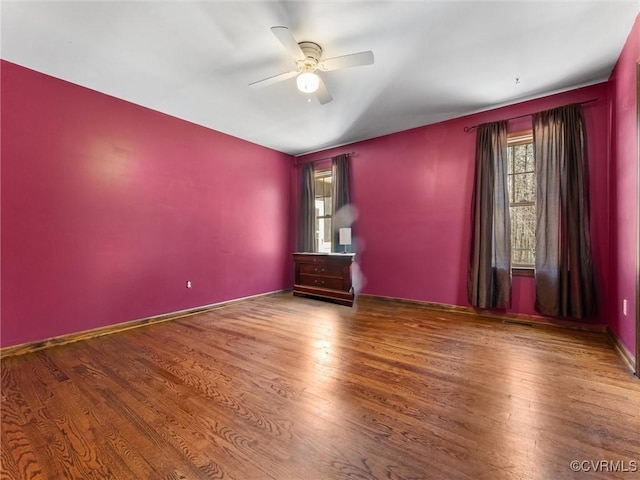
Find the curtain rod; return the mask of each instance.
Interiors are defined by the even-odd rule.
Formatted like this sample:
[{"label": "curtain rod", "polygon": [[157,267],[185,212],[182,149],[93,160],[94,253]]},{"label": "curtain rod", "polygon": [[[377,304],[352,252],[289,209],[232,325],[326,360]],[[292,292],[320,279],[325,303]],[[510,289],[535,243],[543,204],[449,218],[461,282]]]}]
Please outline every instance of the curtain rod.
[{"label": "curtain rod", "polygon": [[[522,118],[533,115],[534,114],[528,113],[530,114],[525,114],[518,116],[507,118],[506,121]],[[593,98],[595,99],[592,99],[576,103],[579,105],[583,105],[594,102],[600,100],[597,98]],[[464,127],[464,131],[468,133],[476,129],[480,124],[469,127]]]},{"label": "curtain rod", "polygon": [[[312,160],[308,161],[298,162],[296,157],[296,161],[295,163],[296,165],[300,165],[304,163],[315,163],[320,161],[332,159],[334,157],[341,155],[341,154],[337,154],[339,155],[334,155],[330,157],[325,157]],[[351,156],[355,155],[356,152],[347,152],[349,153],[344,153],[343,155]]]}]

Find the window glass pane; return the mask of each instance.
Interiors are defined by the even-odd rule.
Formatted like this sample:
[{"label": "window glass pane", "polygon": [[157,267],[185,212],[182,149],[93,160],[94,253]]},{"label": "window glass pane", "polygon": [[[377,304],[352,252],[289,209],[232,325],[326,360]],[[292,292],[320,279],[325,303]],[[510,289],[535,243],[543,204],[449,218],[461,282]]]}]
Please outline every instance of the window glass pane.
[{"label": "window glass pane", "polygon": [[510,195],[510,199],[513,203],[528,202],[535,201],[535,173],[522,173],[512,175],[513,186],[512,184],[513,195]]},{"label": "window glass pane", "polygon": [[323,178],[323,196],[326,197],[330,196],[331,192],[331,178],[332,177],[328,176]]},{"label": "window glass pane", "polygon": [[332,238],[331,237],[331,218],[326,218],[324,224],[324,232],[323,241],[330,246]]},{"label": "window glass pane", "polygon": [[331,176],[325,172],[321,171],[322,172],[316,172],[315,183],[315,197],[327,197],[331,195]]},{"label": "window glass pane", "polygon": [[535,262],[535,215],[536,209],[534,204],[530,206],[512,206],[510,210],[511,216],[511,236],[512,262],[514,266],[525,265],[533,265]]},{"label": "window glass pane", "polygon": [[316,222],[316,236],[317,248],[319,252],[331,252],[331,184],[332,178],[329,169],[315,172]]},{"label": "window glass pane", "polygon": [[511,234],[512,263],[513,267],[533,267],[535,263],[536,184],[532,137],[520,134],[513,139],[518,142],[508,146],[508,181],[510,208]]},{"label": "window glass pane", "polygon": [[522,172],[526,172],[527,163],[526,148],[523,148],[523,145],[517,145],[513,147],[515,160],[514,167],[514,173]]},{"label": "window glass pane", "polygon": [[318,218],[317,221],[317,228],[316,232],[318,240],[318,252],[331,252],[331,218]]}]

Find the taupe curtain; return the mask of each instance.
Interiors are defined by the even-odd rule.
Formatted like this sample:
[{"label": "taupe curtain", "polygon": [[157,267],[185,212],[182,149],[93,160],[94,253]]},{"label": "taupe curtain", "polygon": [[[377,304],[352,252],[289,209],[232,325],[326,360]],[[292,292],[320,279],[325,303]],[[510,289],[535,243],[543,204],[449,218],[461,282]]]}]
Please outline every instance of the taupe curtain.
[{"label": "taupe curtain", "polygon": [[589,231],[589,184],[584,119],[581,106],[576,104],[557,108],[533,115],[533,128],[537,186],[537,209],[535,271],[536,309],[541,314],[554,316],[580,318],[593,316],[596,312],[596,301]]},{"label": "taupe curtain", "polygon": [[472,240],[468,273],[468,300],[474,307],[506,309],[510,303],[511,273],[511,255],[508,187],[507,178],[507,121],[479,125],[477,129],[475,179],[472,203]]},{"label": "taupe curtain", "polygon": [[[352,216],[348,210],[350,209],[350,192],[349,155],[343,154],[332,158],[332,185],[331,189],[332,209],[332,251],[336,252],[341,251],[339,243],[339,228],[352,227]],[[347,247],[347,251],[351,251],[351,245]]]},{"label": "taupe curtain", "polygon": [[314,168],[312,163],[308,163],[303,165],[301,177],[299,225],[299,251],[304,252],[316,252],[315,218],[315,181]]}]

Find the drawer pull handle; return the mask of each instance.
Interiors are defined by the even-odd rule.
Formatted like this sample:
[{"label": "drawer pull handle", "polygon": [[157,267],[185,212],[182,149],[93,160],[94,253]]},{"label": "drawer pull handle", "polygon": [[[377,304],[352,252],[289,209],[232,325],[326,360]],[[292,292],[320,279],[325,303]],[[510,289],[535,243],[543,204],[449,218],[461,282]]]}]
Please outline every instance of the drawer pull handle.
[{"label": "drawer pull handle", "polygon": [[313,270],[317,273],[318,272],[323,272],[326,270],[323,268],[315,268],[315,270]]},{"label": "drawer pull handle", "polygon": [[314,283],[317,285],[324,285],[325,282],[322,280],[314,280]]}]

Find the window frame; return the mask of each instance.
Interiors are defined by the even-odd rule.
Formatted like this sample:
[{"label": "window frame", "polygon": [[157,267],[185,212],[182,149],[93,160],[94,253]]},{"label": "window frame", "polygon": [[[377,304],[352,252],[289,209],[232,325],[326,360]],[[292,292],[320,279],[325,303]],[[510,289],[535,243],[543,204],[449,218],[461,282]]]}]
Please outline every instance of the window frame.
[{"label": "window frame", "polygon": [[[523,131],[508,133],[507,138],[507,147],[510,147],[532,143],[533,144],[533,129],[529,129]],[[535,252],[534,254],[534,264],[529,265],[525,264],[512,264],[511,269],[512,275],[517,276],[526,276],[531,277],[535,276]],[[509,198],[509,205],[510,215],[512,206],[536,206],[537,202],[536,201],[520,202],[511,202],[511,198]],[[512,174],[507,174],[509,184],[511,184]],[[509,156],[507,161],[511,162],[511,158]],[[530,172],[517,172],[520,173],[532,173]],[[534,164],[534,174],[535,172],[535,162]]]},{"label": "window frame", "polygon": [[[316,182],[320,179],[331,178],[330,182],[333,182],[332,171],[330,167],[326,168],[318,169],[314,171],[314,182]],[[319,220],[327,220],[331,223],[329,225],[331,230],[332,217],[331,210],[327,214],[326,210],[324,215],[315,215],[315,220],[314,225],[316,222],[319,226]],[[320,250],[320,233],[317,229],[314,233],[315,233],[315,249],[317,253],[323,253],[327,250]],[[318,196],[317,189],[313,189],[316,190],[314,201],[320,198],[326,199],[327,198],[331,199],[331,188],[329,191],[329,195]],[[332,244],[328,253],[330,253],[333,248]],[[326,207],[326,200],[325,205]]]}]

